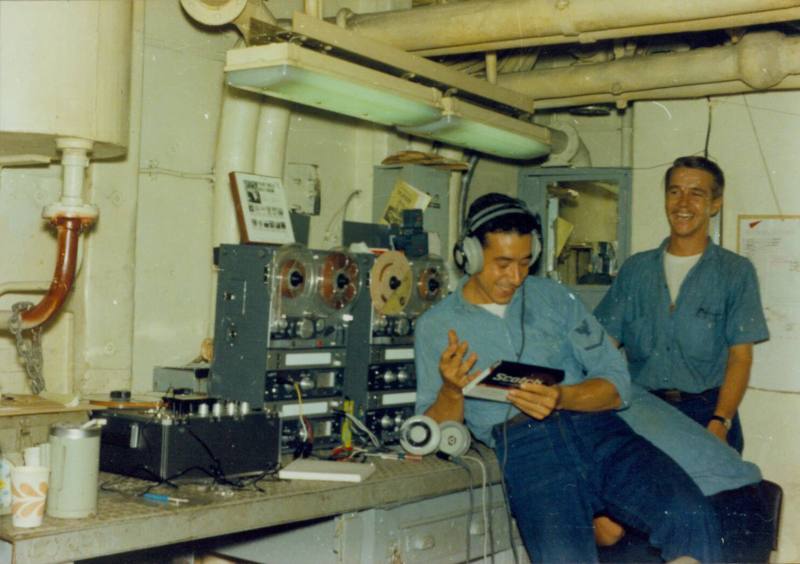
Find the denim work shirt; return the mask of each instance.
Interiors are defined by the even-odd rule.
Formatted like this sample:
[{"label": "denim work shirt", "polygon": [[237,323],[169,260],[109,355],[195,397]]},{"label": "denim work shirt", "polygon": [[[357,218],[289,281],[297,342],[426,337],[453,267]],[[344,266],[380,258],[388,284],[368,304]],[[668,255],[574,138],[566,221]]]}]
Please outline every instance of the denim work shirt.
[{"label": "denim work shirt", "polygon": [[[564,384],[575,384],[589,378],[604,378],[617,388],[623,406],[627,406],[630,390],[630,380],[624,360],[608,338],[604,329],[576,297],[559,284],[548,279],[529,277],[515,293],[502,318],[463,299],[463,287],[469,277],[462,277],[455,291],[419,318],[415,331],[415,351],[417,382],[416,413],[422,413],[434,403],[442,383],[439,368],[440,355],[448,345],[448,330],[454,329],[460,341],[467,341],[469,348],[465,358],[474,351],[479,357],[472,371],[485,369],[498,360],[508,360],[561,369],[565,372]],[[493,443],[491,436],[491,428],[520,412],[509,403],[467,398],[465,402],[465,418],[468,426],[477,439],[489,445]]]},{"label": "denim work shirt", "polygon": [[769,335],[761,304],[756,272],[749,260],[710,242],[699,260],[685,276],[674,307],[671,302],[664,269],[664,255],[669,239],[665,239],[659,248],[633,255],[623,265],[612,287],[595,310],[595,314],[610,334],[625,347],[632,381],[648,389],[679,389],[694,394],[723,384],[730,346],[766,340]]}]

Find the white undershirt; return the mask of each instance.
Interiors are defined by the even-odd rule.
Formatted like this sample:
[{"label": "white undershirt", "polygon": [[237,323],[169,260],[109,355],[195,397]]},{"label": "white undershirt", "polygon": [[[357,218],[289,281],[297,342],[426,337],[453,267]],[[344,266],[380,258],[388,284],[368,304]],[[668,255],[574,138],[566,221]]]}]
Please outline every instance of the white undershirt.
[{"label": "white undershirt", "polygon": [[507,308],[507,304],[487,303],[489,304],[478,304],[483,308],[491,313],[496,315],[501,318],[504,318],[505,313]]},{"label": "white undershirt", "polygon": [[703,253],[689,256],[678,256],[665,252],[664,257],[664,268],[672,304],[676,303],[680,288],[686,276],[691,269],[698,261]]}]

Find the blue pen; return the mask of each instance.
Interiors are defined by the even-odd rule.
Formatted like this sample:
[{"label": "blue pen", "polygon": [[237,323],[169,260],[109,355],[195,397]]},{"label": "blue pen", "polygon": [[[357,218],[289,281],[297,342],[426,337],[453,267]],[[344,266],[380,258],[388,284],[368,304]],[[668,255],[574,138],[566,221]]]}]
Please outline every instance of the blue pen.
[{"label": "blue pen", "polygon": [[189,500],[185,498],[177,498],[161,494],[149,493],[143,493],[142,497],[151,501],[162,503],[173,503],[177,504],[184,503],[188,503]]}]

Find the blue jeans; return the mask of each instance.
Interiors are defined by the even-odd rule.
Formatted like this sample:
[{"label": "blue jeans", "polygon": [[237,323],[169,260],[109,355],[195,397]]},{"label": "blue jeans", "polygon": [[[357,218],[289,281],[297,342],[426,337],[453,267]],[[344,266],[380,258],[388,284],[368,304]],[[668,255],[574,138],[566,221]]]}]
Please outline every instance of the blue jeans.
[{"label": "blue jeans", "polygon": [[[704,427],[707,427],[716,409],[719,393],[719,388],[715,388],[704,391],[702,394],[695,394],[691,397],[682,399],[679,401],[672,401],[662,395],[656,395]],[[731,428],[728,432],[726,438],[729,445],[741,454],[743,450],[744,441],[742,428],[739,416],[737,412],[732,420]]]},{"label": "blue jeans", "polygon": [[650,543],[661,551],[662,557],[669,560],[682,556],[690,556],[704,562],[722,561],[719,526],[713,510],[699,489],[677,464],[650,443],[637,435],[613,413],[584,413],[557,411],[543,421],[530,420],[507,428],[504,435],[503,425],[496,426],[493,432],[497,457],[504,469],[511,510],[515,517],[524,543],[533,562],[596,562],[598,557],[593,535],[592,516],[602,512],[623,523],[646,532]]}]

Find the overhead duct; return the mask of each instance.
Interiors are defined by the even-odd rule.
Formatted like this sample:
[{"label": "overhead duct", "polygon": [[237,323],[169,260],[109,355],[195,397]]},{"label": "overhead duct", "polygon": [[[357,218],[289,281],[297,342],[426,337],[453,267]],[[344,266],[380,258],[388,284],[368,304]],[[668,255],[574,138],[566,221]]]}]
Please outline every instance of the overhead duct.
[{"label": "overhead duct", "polygon": [[533,46],[574,43],[588,43],[610,39],[734,28],[800,19],[800,0],[727,0],[723,2],[698,2],[694,0],[607,0],[603,2],[592,0],[468,0],[461,2],[425,6],[412,9],[370,14],[354,14],[348,10],[342,11],[336,21],[357,33],[424,56],[496,50]]},{"label": "overhead duct", "polygon": [[537,110],[605,102],[626,103],[631,100],[676,97],[689,97],[763,90],[781,86],[782,82],[791,78],[790,84],[797,85],[800,73],[800,38],[787,37],[777,32],[764,32],[747,34],[738,44],[683,52],[627,58],[605,63],[554,68],[498,76],[498,84],[507,88],[530,94],[537,100]]}]

